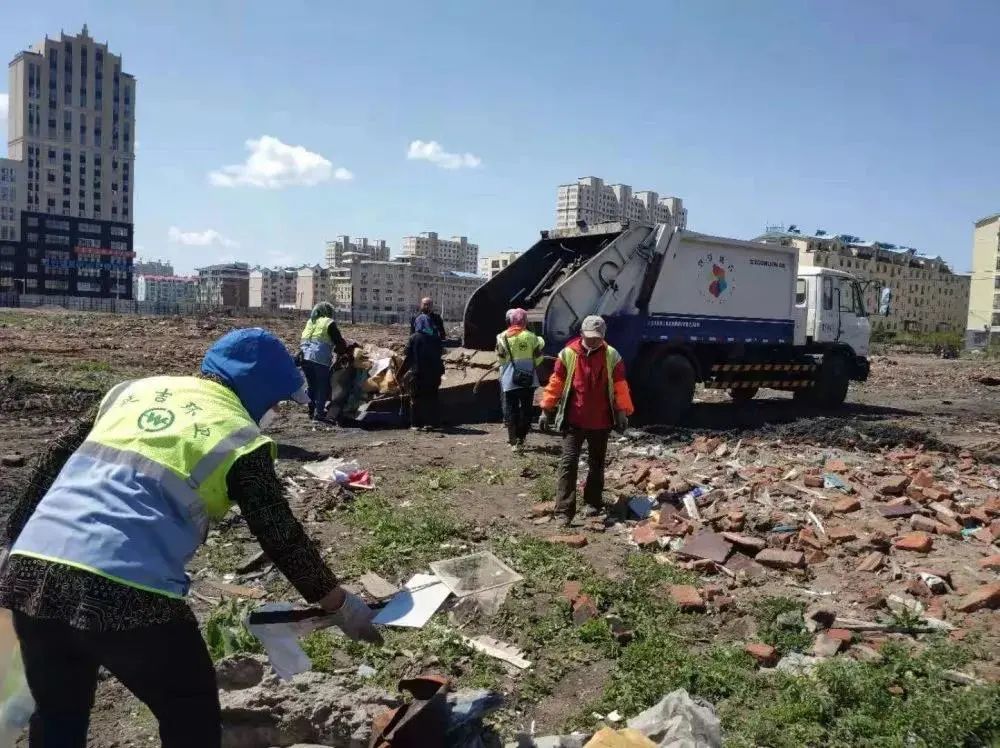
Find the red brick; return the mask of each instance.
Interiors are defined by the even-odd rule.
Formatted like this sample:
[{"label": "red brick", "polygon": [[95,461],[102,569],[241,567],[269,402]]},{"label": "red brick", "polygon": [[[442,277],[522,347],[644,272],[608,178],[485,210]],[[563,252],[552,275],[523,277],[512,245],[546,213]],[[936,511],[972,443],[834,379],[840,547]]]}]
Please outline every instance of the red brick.
[{"label": "red brick", "polygon": [[896,497],[886,502],[886,507],[911,507],[916,511],[918,510],[906,495]]},{"label": "red brick", "polygon": [[919,501],[923,501],[925,498],[922,487],[911,485],[906,488],[904,496]]},{"label": "red brick", "polygon": [[708,454],[714,452],[724,441],[720,438],[710,438],[703,436],[697,436],[692,442],[691,446],[694,452],[701,454]]},{"label": "red brick", "polygon": [[822,476],[814,474],[807,474],[803,476],[803,482],[804,486],[812,488],[821,488],[825,485]]},{"label": "red brick", "polygon": [[928,598],[932,596],[932,592],[925,582],[918,579],[913,579],[908,582],[905,588],[906,592],[916,597],[924,598]]},{"label": "red brick", "polygon": [[729,532],[720,533],[724,538],[735,546],[752,554],[763,550],[766,546],[766,542],[760,538]]},{"label": "red brick", "polygon": [[991,522],[989,526],[990,531],[994,537],[1000,537],[1000,519],[996,519]]},{"label": "red brick", "polygon": [[562,593],[562,597],[572,603],[576,601],[582,594],[582,583],[578,581],[571,581],[573,580],[564,582]]},{"label": "red brick", "polygon": [[769,548],[758,553],[754,560],[766,566],[780,569],[801,568],[805,566],[805,558],[803,553],[796,551],[785,551]]},{"label": "red brick", "polygon": [[647,487],[651,493],[665,489],[670,484],[670,475],[664,470],[660,468],[655,468],[650,470],[647,479]]},{"label": "red brick", "polygon": [[980,568],[1000,571],[1000,554],[995,554],[988,557],[981,559],[978,564]]},{"label": "red brick", "polygon": [[926,488],[932,486],[935,481],[934,476],[926,470],[920,470],[913,476],[911,484],[920,488]]},{"label": "red brick", "polygon": [[960,537],[961,535],[962,527],[955,520],[939,514],[937,525],[935,529],[938,534],[946,535],[954,537]]},{"label": "red brick", "polygon": [[598,612],[596,605],[590,597],[586,595],[580,595],[572,605],[572,615],[574,624],[578,626],[598,616]]},{"label": "red brick", "polygon": [[551,515],[555,509],[555,502],[541,502],[543,503],[538,503],[532,506],[530,511],[531,517],[539,517]]},{"label": "red brick", "polygon": [[988,527],[981,527],[971,534],[972,536],[978,540],[989,545],[993,543],[995,539]]},{"label": "red brick", "polygon": [[744,646],[744,651],[748,652],[761,666],[772,666],[776,663],[778,658],[776,649],[772,646],[764,643],[750,643]]},{"label": "red brick", "polygon": [[672,599],[681,611],[686,611],[697,612],[704,611],[705,607],[704,600],[698,592],[696,588],[690,585],[671,585],[669,589],[669,593]]},{"label": "red brick", "polygon": [[657,544],[660,534],[656,527],[650,524],[643,524],[635,527],[632,531],[631,536],[633,541],[641,547],[645,547]]},{"label": "red brick", "polygon": [[718,610],[721,611],[727,610],[731,608],[735,605],[735,598],[728,596],[718,596],[713,602],[714,607]]},{"label": "red brick", "polygon": [[825,470],[834,473],[847,473],[848,467],[843,460],[834,458],[827,461],[825,465]]},{"label": "red brick", "polygon": [[882,481],[879,488],[880,492],[885,495],[898,496],[902,495],[906,488],[910,484],[910,479],[904,475],[896,475]]},{"label": "red brick", "polygon": [[952,497],[952,492],[938,487],[928,487],[922,489],[923,497],[928,500],[934,502],[946,501]]},{"label": "red brick", "polygon": [[923,553],[929,552],[933,546],[933,540],[929,534],[922,532],[912,532],[903,535],[897,538],[894,543],[894,547],[900,550],[905,550]]},{"label": "red brick", "polygon": [[1000,495],[989,498],[983,505],[983,508],[989,513],[994,516],[1000,515]]},{"label": "red brick", "polygon": [[997,609],[1000,605],[1000,582],[984,585],[962,599],[956,607],[960,612],[973,612],[982,608]]},{"label": "red brick", "polygon": [[799,544],[818,550],[824,548],[827,544],[826,540],[818,537],[811,527],[801,529],[798,535]]},{"label": "red brick", "polygon": [[969,509],[968,514],[982,524],[987,525],[991,523],[991,516],[981,507],[976,507]]},{"label": "red brick", "polygon": [[586,536],[580,535],[556,535],[547,537],[546,541],[550,543],[565,545],[574,548],[580,548],[587,545],[587,540]]},{"label": "red brick", "polygon": [[873,551],[866,556],[857,566],[857,571],[875,572],[883,565],[885,557],[881,552]]},{"label": "red brick", "polygon": [[845,646],[842,640],[829,636],[827,631],[819,633],[814,641],[812,652],[815,655],[821,657],[831,657],[835,655]]},{"label": "red brick", "polygon": [[692,527],[690,523],[675,511],[669,513],[665,508],[661,510],[658,527],[662,534],[673,536],[682,536],[691,531]]},{"label": "red brick", "polygon": [[928,601],[926,609],[926,616],[939,620],[945,620],[946,616],[946,612],[943,598],[939,597],[935,597]]},{"label": "red brick", "polygon": [[827,536],[832,543],[839,544],[849,542],[855,540],[857,537],[856,533],[850,528],[840,526],[828,529]]},{"label": "red brick", "polygon": [[861,505],[859,499],[855,497],[846,497],[836,502],[833,508],[836,513],[849,513],[857,511],[861,508]]},{"label": "red brick", "polygon": [[934,520],[923,515],[915,514],[910,517],[910,521],[911,527],[915,530],[930,533],[935,533],[938,523]]},{"label": "red brick", "polygon": [[852,632],[846,629],[836,628],[830,628],[825,631],[826,635],[830,637],[845,642],[841,649],[846,649],[848,645],[852,642],[853,638]]}]

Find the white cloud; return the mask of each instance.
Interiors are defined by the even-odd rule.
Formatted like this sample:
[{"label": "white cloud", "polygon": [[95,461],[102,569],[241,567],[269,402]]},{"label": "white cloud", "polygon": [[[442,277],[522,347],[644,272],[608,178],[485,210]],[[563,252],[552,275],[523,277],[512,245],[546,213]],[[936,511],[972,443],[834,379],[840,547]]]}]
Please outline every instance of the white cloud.
[{"label": "white cloud", "polygon": [[259,138],[245,141],[245,145],[250,154],[244,163],[225,166],[208,174],[210,184],[220,187],[230,187],[245,186],[275,189],[291,186],[312,186],[331,179],[346,181],[353,179],[353,174],[344,167],[334,168],[331,162],[318,153],[312,152],[301,146],[289,145],[272,136],[264,135]]},{"label": "white cloud", "polygon": [[435,141],[414,140],[409,145],[407,153],[407,160],[425,160],[445,169],[476,168],[480,166],[482,162],[479,157],[471,153],[452,153],[445,151],[441,145]]},{"label": "white cloud", "polygon": [[187,246],[198,246],[202,247],[215,246],[230,248],[238,247],[239,243],[225,236],[213,229],[208,229],[201,231],[184,231],[172,225],[168,230],[168,238],[171,242]]}]

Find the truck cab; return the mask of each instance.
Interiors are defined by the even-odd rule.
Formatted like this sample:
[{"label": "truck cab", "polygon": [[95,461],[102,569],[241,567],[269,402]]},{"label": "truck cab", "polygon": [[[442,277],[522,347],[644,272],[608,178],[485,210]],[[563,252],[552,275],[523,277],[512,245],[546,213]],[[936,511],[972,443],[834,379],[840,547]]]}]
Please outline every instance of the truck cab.
[{"label": "truck cab", "polygon": [[846,272],[826,268],[800,267],[797,275],[795,295],[796,344],[809,347],[828,348],[835,345],[846,347],[854,357],[867,357],[869,351],[870,323],[864,304],[864,297],[859,281]]}]

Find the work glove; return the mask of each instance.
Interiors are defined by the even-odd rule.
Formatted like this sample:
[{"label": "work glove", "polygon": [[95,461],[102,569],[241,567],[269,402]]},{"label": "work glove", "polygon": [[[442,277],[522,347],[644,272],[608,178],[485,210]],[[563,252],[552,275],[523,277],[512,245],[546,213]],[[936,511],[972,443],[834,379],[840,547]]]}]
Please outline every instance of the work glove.
[{"label": "work glove", "polygon": [[347,637],[355,641],[359,640],[380,645],[384,642],[382,636],[371,622],[375,613],[359,596],[345,591],[342,604],[334,610],[330,609],[328,600],[333,596],[333,592],[319,603],[326,610],[331,613],[330,620],[332,624],[337,626]]},{"label": "work glove", "polygon": [[552,420],[552,416],[546,411],[542,411],[538,423],[539,429],[544,432],[546,432],[550,430]]},{"label": "work glove", "polygon": [[622,432],[626,431],[629,425],[628,418],[624,411],[615,411],[615,427],[617,431]]}]

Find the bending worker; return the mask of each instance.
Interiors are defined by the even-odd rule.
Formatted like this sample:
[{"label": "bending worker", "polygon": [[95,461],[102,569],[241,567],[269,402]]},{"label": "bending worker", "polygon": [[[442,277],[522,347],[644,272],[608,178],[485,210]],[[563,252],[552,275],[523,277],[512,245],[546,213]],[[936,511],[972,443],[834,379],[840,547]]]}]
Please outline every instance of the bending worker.
[{"label": "bending worker", "polygon": [[619,353],[605,342],[606,322],[599,316],[587,316],[581,324],[581,336],[570,341],[560,354],[542,397],[540,426],[544,431],[552,423],[563,435],[562,451],[557,471],[557,489],[555,514],[561,516],[564,525],[570,525],[576,513],[576,489],[579,461],[583,442],[588,445],[588,473],[584,490],[585,516],[592,517],[603,512],[604,471],[609,435],[612,428],[624,431],[634,410],[623,362]]},{"label": "bending worker", "polygon": [[284,345],[269,332],[256,328],[230,331],[206,352],[199,376],[158,376],[121,383],[110,390],[98,407],[59,436],[40,460],[7,525],[8,559],[0,575],[0,606],[12,610],[28,683],[37,706],[29,724],[31,747],[84,748],[100,666],[114,674],[157,717],[162,745],[171,748],[218,748],[221,743],[221,718],[214,668],[194,615],[183,599],[191,585],[184,568],[206,537],[210,520],[222,518],[235,500],[264,551],[302,595],[335,615],[337,624],[349,638],[379,641],[366,604],[342,588],[291,512],[274,468],[276,446],[258,428],[279,401],[303,401],[302,378]]},{"label": "bending worker", "polygon": [[496,351],[500,366],[500,379],[503,415],[507,427],[509,444],[516,451],[522,450],[531,425],[533,403],[535,390],[539,385],[536,369],[543,361],[544,340],[527,329],[527,312],[522,308],[508,310],[506,317],[508,328],[497,336]]},{"label": "bending worker", "polygon": [[333,318],[334,312],[332,305],[326,301],[315,305],[301,335],[300,350],[302,357],[302,365],[308,387],[309,409],[309,418],[319,421],[325,420],[327,404],[331,393],[331,371],[335,353],[339,356],[347,352],[348,346]]}]

